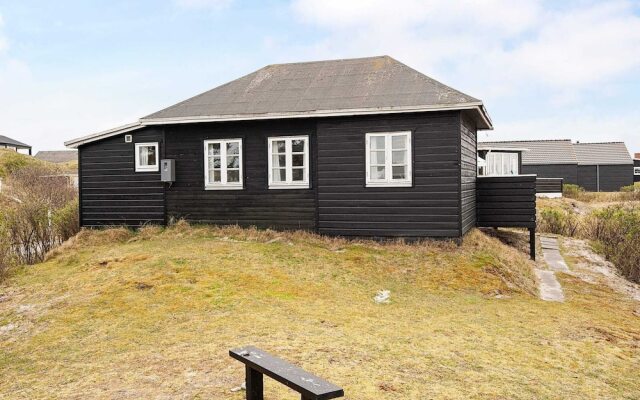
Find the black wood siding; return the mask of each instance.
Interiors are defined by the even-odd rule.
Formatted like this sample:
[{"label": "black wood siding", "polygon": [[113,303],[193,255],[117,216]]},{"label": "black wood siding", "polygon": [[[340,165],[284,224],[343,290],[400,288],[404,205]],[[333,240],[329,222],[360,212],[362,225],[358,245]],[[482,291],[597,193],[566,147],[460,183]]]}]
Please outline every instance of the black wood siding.
[{"label": "black wood siding", "polygon": [[138,226],[147,223],[157,223],[161,224],[165,222],[164,194],[164,186],[160,181],[160,172],[135,172],[134,157],[134,144],[138,142],[158,142],[160,155],[164,148],[162,129],[146,129],[133,134],[133,143],[125,143],[123,134],[79,147],[80,217],[81,225],[86,227],[115,225]]},{"label": "black wood siding", "polygon": [[520,175],[518,176],[483,177],[477,179],[478,194],[477,203],[477,225],[483,227],[514,227],[535,228],[536,222],[536,175]]},{"label": "black wood siding", "polygon": [[[460,112],[448,112],[327,119],[318,121],[317,131],[318,155],[318,229],[320,233],[345,236],[397,237],[461,237],[460,194]],[[365,188],[365,134],[371,132],[406,131],[412,131],[413,149],[413,187],[397,188]]]},{"label": "black wood siding", "polygon": [[461,224],[462,236],[476,225],[476,187],[477,165],[477,131],[475,122],[463,113],[461,113],[461,210]]},{"label": "black wood siding", "polygon": [[621,187],[633,184],[633,169],[631,165],[603,165],[599,166],[591,165],[580,165],[578,168],[578,185],[589,191],[598,191],[598,172],[599,174],[599,190],[603,192],[619,191]]},{"label": "black wood siding", "polygon": [[562,178],[542,178],[538,177],[536,181],[536,193],[563,193],[563,182]]},{"label": "black wood siding", "polygon": [[562,178],[565,185],[566,184],[578,184],[578,168],[577,164],[552,164],[550,165],[522,165],[522,174],[533,174],[543,178]]},{"label": "black wood siding", "polygon": [[[314,120],[278,120],[270,121],[195,124],[166,126],[165,130],[167,146],[166,158],[175,159],[176,171],[176,181],[166,193],[167,215],[171,218],[183,218],[190,222],[218,224],[234,224],[264,228],[316,230],[316,143],[315,124]],[[291,136],[293,135],[308,135],[310,139],[310,189],[268,189],[268,136]],[[204,139],[239,138],[243,138],[244,190],[204,190]]]}]

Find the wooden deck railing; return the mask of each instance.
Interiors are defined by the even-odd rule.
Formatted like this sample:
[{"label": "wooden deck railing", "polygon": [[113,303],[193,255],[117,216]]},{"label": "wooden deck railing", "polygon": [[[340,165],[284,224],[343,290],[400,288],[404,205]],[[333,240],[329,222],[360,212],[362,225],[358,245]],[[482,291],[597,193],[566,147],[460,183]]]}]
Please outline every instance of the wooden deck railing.
[{"label": "wooden deck railing", "polygon": [[535,259],[536,200],[536,175],[519,175],[511,176],[477,177],[477,226],[482,227],[516,227],[529,229],[531,246],[530,250],[532,259]]},{"label": "wooden deck railing", "polygon": [[536,180],[536,192],[545,194],[546,193],[563,193],[563,178],[544,178],[538,177]]}]

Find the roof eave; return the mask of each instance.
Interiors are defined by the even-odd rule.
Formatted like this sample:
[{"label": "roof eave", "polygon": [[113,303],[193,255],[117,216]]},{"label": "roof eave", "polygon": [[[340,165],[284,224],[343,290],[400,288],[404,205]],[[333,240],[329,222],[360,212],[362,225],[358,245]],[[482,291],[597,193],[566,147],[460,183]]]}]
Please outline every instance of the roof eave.
[{"label": "roof eave", "polygon": [[80,146],[89,143],[136,130],[152,125],[186,124],[193,123],[216,122],[251,120],[289,119],[298,118],[329,117],[386,114],[421,112],[451,111],[460,110],[471,110],[477,112],[478,130],[494,129],[490,118],[482,102],[474,102],[446,105],[378,108],[332,110],[321,110],[301,112],[225,115],[167,118],[143,118],[136,122],[82,137],[65,142],[65,146],[76,149]]},{"label": "roof eave", "polygon": [[486,110],[481,102],[473,102],[447,105],[425,106],[390,107],[352,109],[318,110],[299,112],[262,113],[256,114],[219,115],[188,117],[150,118],[143,118],[139,121],[145,125],[158,125],[229,121],[250,120],[285,119],[298,118],[329,117],[385,114],[423,112],[448,111],[459,110],[475,110],[478,114],[480,124],[478,129],[493,129],[493,126]]},{"label": "roof eave", "polygon": [[142,128],[146,125],[136,122],[92,134],[78,138],[67,141],[64,144],[66,147],[76,149],[81,145],[100,140],[110,137],[129,132],[137,130]]}]

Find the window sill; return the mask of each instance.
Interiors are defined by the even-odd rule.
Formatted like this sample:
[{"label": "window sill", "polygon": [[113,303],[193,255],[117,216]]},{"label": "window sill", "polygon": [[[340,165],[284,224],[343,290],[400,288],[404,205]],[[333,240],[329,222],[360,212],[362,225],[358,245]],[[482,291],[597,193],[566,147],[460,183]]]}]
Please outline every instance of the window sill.
[{"label": "window sill", "polygon": [[268,189],[274,189],[278,190],[283,189],[309,189],[310,185],[306,183],[304,184],[283,184],[269,185]]},{"label": "window sill", "polygon": [[233,185],[235,186],[205,186],[204,190],[214,190],[218,191],[225,190],[242,190],[245,188],[242,186],[237,186]]},{"label": "window sill", "polygon": [[159,172],[159,168],[155,168],[151,169],[144,168],[144,169],[137,168],[136,167],[135,172]]},{"label": "window sill", "polygon": [[373,188],[380,187],[411,187],[413,186],[412,182],[367,182],[365,187],[375,187]]}]

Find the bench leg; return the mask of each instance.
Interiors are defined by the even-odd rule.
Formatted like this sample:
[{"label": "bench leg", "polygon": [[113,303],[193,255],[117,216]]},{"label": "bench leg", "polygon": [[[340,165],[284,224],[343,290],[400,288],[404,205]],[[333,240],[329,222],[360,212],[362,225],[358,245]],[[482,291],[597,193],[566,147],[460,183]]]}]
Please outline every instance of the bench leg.
[{"label": "bench leg", "polygon": [[246,365],[246,400],[264,400],[263,387],[263,374],[253,369]]}]

